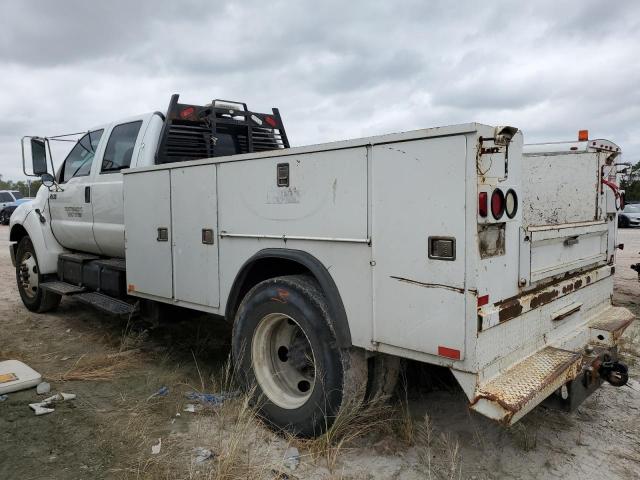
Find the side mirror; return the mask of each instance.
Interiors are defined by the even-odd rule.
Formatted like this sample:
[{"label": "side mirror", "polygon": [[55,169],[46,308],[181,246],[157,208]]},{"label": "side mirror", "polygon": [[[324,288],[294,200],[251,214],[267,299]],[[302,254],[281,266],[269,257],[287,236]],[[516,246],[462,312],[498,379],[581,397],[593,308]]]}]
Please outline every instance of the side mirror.
[{"label": "side mirror", "polygon": [[32,168],[32,170],[34,175],[38,176],[39,175],[47,174],[46,148],[44,139],[35,137],[31,139]]},{"label": "side mirror", "polygon": [[43,173],[41,176],[41,181],[44,186],[48,188],[49,188],[55,185],[55,179],[52,174],[47,173]]}]

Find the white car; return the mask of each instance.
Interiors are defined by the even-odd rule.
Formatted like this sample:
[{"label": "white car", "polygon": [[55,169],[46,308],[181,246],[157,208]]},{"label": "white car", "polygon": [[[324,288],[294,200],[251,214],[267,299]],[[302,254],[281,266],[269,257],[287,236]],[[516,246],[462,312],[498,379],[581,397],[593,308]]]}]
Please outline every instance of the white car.
[{"label": "white car", "polygon": [[17,200],[24,198],[21,192],[17,191],[5,190],[0,190],[0,209],[3,208]]},{"label": "white car", "polygon": [[640,204],[627,204],[622,211],[618,215],[618,227],[624,228],[635,227],[640,226]]}]

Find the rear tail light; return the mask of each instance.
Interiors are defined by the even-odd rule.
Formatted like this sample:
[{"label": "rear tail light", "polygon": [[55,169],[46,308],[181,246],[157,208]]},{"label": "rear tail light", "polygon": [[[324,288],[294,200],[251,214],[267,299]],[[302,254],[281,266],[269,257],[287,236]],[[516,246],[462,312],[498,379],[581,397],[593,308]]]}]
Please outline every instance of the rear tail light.
[{"label": "rear tail light", "polygon": [[513,189],[509,189],[506,193],[504,203],[505,207],[505,212],[508,218],[513,219],[517,213],[518,205],[518,200],[517,195]]},{"label": "rear tail light", "polygon": [[503,192],[499,189],[495,189],[491,196],[491,211],[494,218],[498,220],[503,216],[505,207],[505,198]]},{"label": "rear tail light", "polygon": [[488,213],[488,196],[487,192],[481,192],[479,193],[478,204],[478,212],[481,217],[487,217]]}]

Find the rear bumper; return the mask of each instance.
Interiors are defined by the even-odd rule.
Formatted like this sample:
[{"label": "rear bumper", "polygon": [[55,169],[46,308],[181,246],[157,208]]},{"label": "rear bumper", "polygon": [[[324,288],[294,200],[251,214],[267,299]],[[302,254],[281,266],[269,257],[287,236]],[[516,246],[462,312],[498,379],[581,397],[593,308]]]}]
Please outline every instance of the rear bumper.
[{"label": "rear bumper", "polygon": [[544,400],[556,393],[560,400],[555,402],[568,409],[575,408],[601,385],[602,381],[598,372],[603,360],[617,360],[617,344],[622,333],[633,321],[635,317],[628,309],[621,307],[608,307],[593,318],[586,325],[588,342],[580,348],[569,349],[562,343],[558,346],[547,346],[512,366],[493,378],[478,386],[469,406],[474,410],[488,417],[508,425],[516,422]]}]

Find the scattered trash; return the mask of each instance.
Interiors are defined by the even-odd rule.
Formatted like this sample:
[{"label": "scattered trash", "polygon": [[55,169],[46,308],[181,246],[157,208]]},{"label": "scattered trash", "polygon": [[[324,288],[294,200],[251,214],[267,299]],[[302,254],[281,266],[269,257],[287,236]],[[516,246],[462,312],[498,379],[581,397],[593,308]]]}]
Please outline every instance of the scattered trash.
[{"label": "scattered trash", "polygon": [[272,469],[271,471],[273,475],[274,475],[273,480],[298,480],[298,477],[295,476],[289,473],[284,472],[276,470],[277,469]]},{"label": "scattered trash", "polygon": [[45,407],[39,403],[35,403],[33,404],[29,404],[29,407],[34,410],[35,415],[38,416],[54,412],[55,410],[56,409]]},{"label": "scattered trash", "polygon": [[60,401],[74,400],[77,396],[74,394],[64,393],[62,392],[47,398],[40,402],[29,404],[29,407],[34,411],[36,416],[42,415],[54,412],[55,410],[51,408],[54,403]]},{"label": "scattered trash", "polygon": [[219,394],[208,394],[193,392],[188,392],[186,395],[187,399],[192,400],[198,401],[198,402],[212,406],[218,406],[225,402],[225,401],[238,396],[240,392],[222,392]]},{"label": "scattered trash", "polygon": [[2,402],[8,399],[8,395],[4,394],[2,395],[0,395],[0,402]]},{"label": "scattered trash", "polygon": [[202,409],[202,405],[190,404],[186,404],[183,410],[185,412],[194,413],[197,411],[203,410]]},{"label": "scattered trash", "polygon": [[196,447],[198,448],[194,448],[194,453],[195,457],[194,462],[197,463],[202,463],[212,458],[213,458],[214,455],[212,451],[208,449],[206,449],[202,447]]},{"label": "scattered trash", "polygon": [[295,447],[289,447],[285,452],[283,460],[283,465],[291,470],[295,470],[299,466],[300,462],[300,457],[298,449]]},{"label": "scattered trash", "polygon": [[161,443],[162,445],[161,438],[159,438],[157,444],[152,446],[151,449],[151,453],[155,455],[159,454],[161,449]]},{"label": "scattered trash", "polygon": [[167,396],[169,392],[169,388],[165,386],[162,386],[158,391],[151,395],[147,398],[147,401],[153,398],[158,397],[162,397]]},{"label": "scattered trash", "polygon": [[70,333],[71,331],[71,329],[70,328],[66,330],[66,333]]},{"label": "scattered trash", "polygon": [[64,356],[66,357],[62,357],[61,360],[62,361],[66,361],[72,358],[70,357],[72,356]]},{"label": "scattered trash", "polygon": [[34,387],[43,380],[40,374],[22,362],[15,360],[7,360],[0,362],[0,394],[9,393]]},{"label": "scattered trash", "polygon": [[49,383],[45,382],[42,382],[36,386],[36,393],[40,395],[45,394],[50,392],[51,387]]}]

